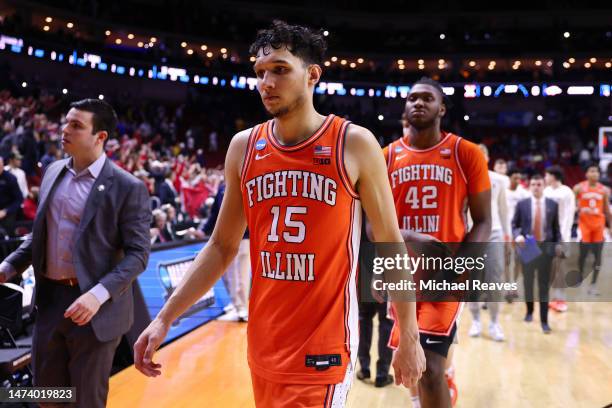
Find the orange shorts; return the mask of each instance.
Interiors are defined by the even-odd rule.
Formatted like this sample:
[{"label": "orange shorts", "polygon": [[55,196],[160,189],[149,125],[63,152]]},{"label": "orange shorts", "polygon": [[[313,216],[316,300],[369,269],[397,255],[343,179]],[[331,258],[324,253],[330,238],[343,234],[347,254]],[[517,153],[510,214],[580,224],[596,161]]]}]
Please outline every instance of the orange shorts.
[{"label": "orange shorts", "polygon": [[[460,302],[417,302],[416,309],[419,332],[421,333],[439,336],[449,336],[458,318],[462,305]],[[399,328],[394,323],[389,341],[389,347],[396,349],[399,344]],[[395,311],[391,306],[391,316],[395,321]]]},{"label": "orange shorts", "polygon": [[353,375],[351,366],[349,364],[344,382],[337,384],[289,384],[272,382],[261,377],[251,371],[251,375],[254,394],[255,404],[257,408],[283,408],[287,407],[304,408],[315,408],[344,407],[346,403],[348,392],[352,384]]},{"label": "orange shorts", "polygon": [[579,223],[579,226],[581,234],[581,242],[588,243],[598,243],[604,241],[604,233],[605,225],[595,225],[593,226],[582,223]]}]

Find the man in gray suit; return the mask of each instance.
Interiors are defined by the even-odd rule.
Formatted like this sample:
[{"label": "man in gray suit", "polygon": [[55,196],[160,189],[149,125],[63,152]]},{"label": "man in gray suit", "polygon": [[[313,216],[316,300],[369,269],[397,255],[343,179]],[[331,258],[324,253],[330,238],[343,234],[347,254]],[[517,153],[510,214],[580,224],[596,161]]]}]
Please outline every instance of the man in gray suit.
[{"label": "man in gray suit", "polygon": [[544,197],[544,180],[541,175],[537,174],[531,177],[529,186],[532,197],[524,199],[518,202],[512,222],[512,230],[515,243],[521,248],[525,248],[528,237],[533,237],[542,253],[528,263],[523,265],[524,283],[527,312],[524,319],[527,323],[533,321],[534,303],[534,282],[536,271],[538,279],[538,290],[540,306],[540,319],[543,333],[548,334],[552,332],[548,322],[548,309],[550,278],[551,267],[553,258],[562,254],[561,246],[557,243],[561,240],[558,205],[554,200]]},{"label": "man in gray suit", "polygon": [[150,212],[148,190],[142,182],[115,165],[104,155],[104,143],[116,129],[117,117],[111,106],[101,100],[88,99],[72,103],[62,130],[62,145],[71,158],[55,161],[46,170],[40,190],[40,201],[32,232],[24,243],[0,265],[0,283],[33,264],[36,280],[35,304],[38,311],[33,340],[34,382],[36,386],[76,386],[77,407],[105,407],[107,398],[109,378],[114,354],[122,335],[127,332],[133,322],[132,282],[146,267],[150,248],[149,237]]}]

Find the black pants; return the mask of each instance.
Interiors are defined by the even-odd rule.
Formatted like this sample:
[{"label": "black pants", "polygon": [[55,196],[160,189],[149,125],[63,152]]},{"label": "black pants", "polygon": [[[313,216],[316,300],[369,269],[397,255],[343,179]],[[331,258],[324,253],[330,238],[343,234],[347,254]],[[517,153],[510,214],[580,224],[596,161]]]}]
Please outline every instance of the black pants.
[{"label": "black pants", "polygon": [[540,305],[540,318],[542,323],[548,323],[548,306],[549,298],[550,276],[552,257],[543,253],[528,264],[523,265],[524,281],[525,296],[528,314],[532,314],[534,310],[534,279],[537,272],[538,288],[538,297]]},{"label": "black pants", "polygon": [[44,387],[76,387],[77,407],[93,407],[104,408],[106,404],[113,358],[120,338],[101,343],[96,337],[90,324],[79,326],[63,316],[64,312],[81,294],[79,288],[59,285],[42,280],[37,285],[39,301],[37,303],[39,313],[35,324],[33,340],[33,357],[34,385]]},{"label": "black pants", "polygon": [[598,276],[601,267],[602,259],[602,252],[604,244],[603,242],[596,242],[588,243],[580,242],[579,262],[580,282],[582,282],[584,278],[584,267],[586,259],[590,251],[594,254],[593,271],[592,279],[591,280],[591,284],[596,284]]},{"label": "black pants", "polygon": [[370,371],[370,349],[372,340],[373,324],[373,318],[378,312],[379,324],[378,351],[378,360],[376,366],[376,378],[384,378],[388,375],[392,357],[392,350],[387,346],[393,324],[391,320],[386,317],[387,303],[380,303],[360,302],[359,307],[360,337],[358,352],[359,361],[362,370]]}]

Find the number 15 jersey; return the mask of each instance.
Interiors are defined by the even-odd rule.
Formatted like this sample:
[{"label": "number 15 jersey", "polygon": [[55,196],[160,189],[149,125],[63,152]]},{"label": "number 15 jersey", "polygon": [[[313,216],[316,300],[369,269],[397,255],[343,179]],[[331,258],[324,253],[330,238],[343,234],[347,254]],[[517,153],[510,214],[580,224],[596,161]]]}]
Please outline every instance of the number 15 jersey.
[{"label": "number 15 jersey", "polygon": [[345,133],[350,122],[330,114],[316,133],[295,146],[282,146],[274,136],[274,120],[256,126],[251,133],[241,176],[243,204],[250,234],[251,265],[253,278],[249,309],[248,338],[248,359],[251,371],[270,381],[281,383],[316,384],[342,383],[347,372],[347,365],[354,361],[358,339],[358,313],[356,282],[359,242],[361,230],[361,205],[344,168],[343,154]]}]

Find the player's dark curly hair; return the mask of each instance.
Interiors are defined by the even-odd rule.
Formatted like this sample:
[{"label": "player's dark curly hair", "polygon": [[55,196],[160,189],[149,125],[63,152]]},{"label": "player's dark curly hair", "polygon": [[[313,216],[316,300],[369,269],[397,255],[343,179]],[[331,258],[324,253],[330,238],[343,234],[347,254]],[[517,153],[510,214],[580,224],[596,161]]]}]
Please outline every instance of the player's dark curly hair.
[{"label": "player's dark curly hair", "polygon": [[413,84],[413,88],[416,85],[420,84],[427,85],[434,87],[439,93],[441,97],[444,104],[445,104],[447,108],[451,108],[452,106],[452,101],[448,98],[444,92],[442,87],[439,82],[436,81],[429,77],[422,77]]},{"label": "player's dark curly hair", "polygon": [[300,58],[307,64],[322,64],[327,47],[327,43],[324,38],[321,32],[313,30],[307,27],[296,25],[292,25],[280,20],[274,20],[270,27],[259,31],[255,40],[250,46],[249,51],[252,55],[256,55],[261,48],[266,56],[273,49],[278,49],[285,47],[294,55]]}]

